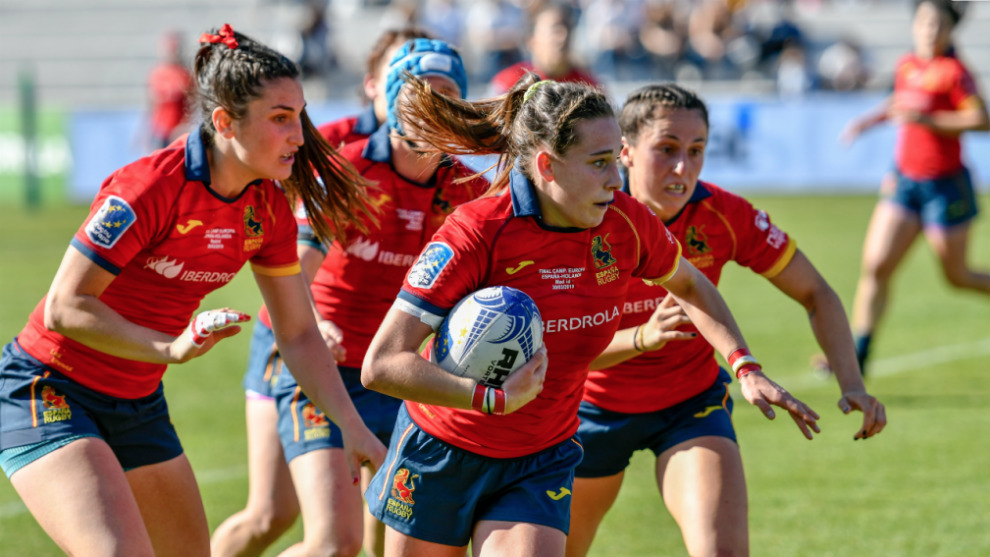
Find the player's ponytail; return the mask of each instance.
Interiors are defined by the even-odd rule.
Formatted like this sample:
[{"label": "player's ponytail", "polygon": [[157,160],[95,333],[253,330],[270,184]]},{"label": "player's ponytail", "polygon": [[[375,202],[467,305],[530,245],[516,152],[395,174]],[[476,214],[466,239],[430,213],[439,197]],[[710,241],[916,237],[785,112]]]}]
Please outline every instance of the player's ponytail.
[{"label": "player's ponytail", "polygon": [[[259,97],[266,82],[281,78],[299,79],[299,68],[289,59],[276,51],[232,29],[228,23],[220,28],[202,35],[194,64],[201,123],[199,129],[205,146],[213,146],[215,130],[211,113],[220,106],[235,120],[246,118],[249,101]],[[281,183],[291,204],[301,203],[309,214],[325,217],[311,219],[316,233],[324,241],[340,236],[350,225],[365,231],[365,219],[374,220],[365,192],[369,183],[360,176],[349,162],[342,158],[339,154],[314,127],[304,109],[301,114],[304,144],[298,150],[290,178]]]},{"label": "player's ponytail", "polygon": [[499,154],[498,173],[488,192],[499,192],[508,186],[510,169],[517,169],[532,180],[534,176],[528,162],[538,147],[546,145],[557,155],[565,155],[568,148],[577,142],[576,126],[579,121],[600,117],[614,117],[614,110],[602,92],[586,84],[541,81],[535,74],[527,73],[506,93],[498,97],[471,102],[452,98],[433,92],[427,83],[409,78],[408,102],[399,104],[400,117],[417,123],[418,137],[430,145],[420,150],[461,155]]}]

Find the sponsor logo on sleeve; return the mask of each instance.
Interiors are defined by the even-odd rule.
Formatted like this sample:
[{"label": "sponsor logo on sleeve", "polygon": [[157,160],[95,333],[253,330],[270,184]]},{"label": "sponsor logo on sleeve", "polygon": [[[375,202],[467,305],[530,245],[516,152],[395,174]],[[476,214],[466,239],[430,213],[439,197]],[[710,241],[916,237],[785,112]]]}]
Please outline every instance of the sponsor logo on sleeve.
[{"label": "sponsor logo on sleeve", "polygon": [[108,249],[113,247],[131,225],[136,222],[136,213],[124,199],[116,196],[109,196],[87,225],[84,232],[95,245]]},{"label": "sponsor logo on sleeve", "polygon": [[415,288],[431,289],[444,269],[453,257],[454,253],[450,246],[441,242],[431,242],[427,246],[411,269],[408,276],[408,283]]}]

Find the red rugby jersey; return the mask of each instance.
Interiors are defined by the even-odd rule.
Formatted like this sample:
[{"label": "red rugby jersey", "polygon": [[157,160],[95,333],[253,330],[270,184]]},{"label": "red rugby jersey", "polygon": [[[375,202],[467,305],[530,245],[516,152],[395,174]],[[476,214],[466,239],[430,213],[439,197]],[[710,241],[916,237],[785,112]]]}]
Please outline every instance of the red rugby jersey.
[{"label": "red rugby jersey", "polygon": [[[284,194],[270,179],[253,182],[235,199],[224,198],[209,189],[210,177],[205,148],[198,132],[192,132],[184,145],[179,142],[117,170],[104,182],[91,207],[91,214],[70,243],[101,267],[117,275],[99,299],[132,322],[173,336],[182,333],[205,295],[229,282],[247,260],[257,274],[286,275],[300,272],[296,249],[296,223]],[[33,312],[17,340],[29,354],[81,384],[102,393],[121,398],[138,398],[151,394],[159,384],[167,365],[129,360],[102,353],[44,328],[44,298]]]},{"label": "red rugby jersey", "polygon": [[577,411],[589,363],[606,347],[619,326],[622,305],[631,286],[645,279],[664,281],[676,271],[680,255],[680,246],[650,209],[619,191],[600,225],[591,229],[561,229],[542,226],[538,202],[528,179],[513,171],[509,193],[481,199],[461,206],[447,219],[407,275],[397,303],[411,305],[410,310],[430,313],[441,318],[463,297],[486,286],[505,285],[522,290],[533,298],[542,315],[549,365],[543,391],[520,410],[501,417],[473,411],[407,402],[410,415],[423,429],[442,440],[475,453],[502,459],[532,454],[569,438],[578,429]]},{"label": "red rugby jersey", "polygon": [[[347,145],[342,152],[343,156],[354,164],[360,175],[378,184],[370,193],[372,202],[378,210],[379,227],[370,226],[367,234],[348,229],[345,241],[333,243],[315,277],[311,288],[314,300],[321,315],[334,323],[341,329],[348,358],[340,365],[360,368],[367,349],[382,320],[391,306],[407,272],[423,248],[454,208],[483,194],[489,187],[488,181],[481,177],[465,182],[456,181],[476,174],[457,160],[449,159],[443,163],[429,183],[421,184],[405,180],[393,170],[388,128],[384,125],[369,138]],[[300,226],[301,242],[307,228]]]},{"label": "red rugby jersey", "polygon": [[[929,114],[939,111],[953,111],[980,102],[974,80],[964,65],[955,56],[939,56],[927,61],[912,54],[902,56],[897,66],[894,89],[894,104],[899,108]],[[958,136],[941,135],[919,124],[908,123],[900,127],[895,155],[896,164],[901,173],[910,178],[919,180],[937,178],[953,174],[962,167],[960,140]]]},{"label": "red rugby jersey", "polygon": [[334,148],[340,149],[343,145],[366,138],[376,130],[380,124],[375,114],[373,106],[369,105],[365,110],[358,114],[343,118],[320,125],[317,129]]},{"label": "red rugby jersey", "polygon": [[[667,226],[683,246],[683,256],[717,285],[723,268],[728,261],[734,261],[768,278],[776,276],[792,260],[797,245],[782,231],[771,223],[767,213],[756,210],[746,199],[700,180],[688,204]],[[660,350],[648,352],[602,371],[590,371],[585,387],[584,399],[602,408],[616,412],[639,413],[660,410],[692,397],[707,389],[715,381],[718,371],[713,347],[700,335],[694,339],[670,342]],[[646,322],[668,292],[661,287],[639,283],[632,286],[624,303],[620,330]],[[697,330],[692,324],[680,330]]]}]

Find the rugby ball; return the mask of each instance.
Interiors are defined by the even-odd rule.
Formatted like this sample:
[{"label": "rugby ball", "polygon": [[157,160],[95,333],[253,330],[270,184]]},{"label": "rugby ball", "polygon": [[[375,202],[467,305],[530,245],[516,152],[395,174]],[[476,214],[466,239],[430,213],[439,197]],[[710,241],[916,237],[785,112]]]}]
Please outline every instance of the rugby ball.
[{"label": "rugby ball", "polygon": [[467,296],[455,305],[436,332],[430,352],[431,360],[450,373],[460,376],[469,377],[486,386],[499,388],[506,378],[529,360],[542,345],[542,320],[537,306],[529,296],[520,290],[505,286],[494,286],[479,290]]}]

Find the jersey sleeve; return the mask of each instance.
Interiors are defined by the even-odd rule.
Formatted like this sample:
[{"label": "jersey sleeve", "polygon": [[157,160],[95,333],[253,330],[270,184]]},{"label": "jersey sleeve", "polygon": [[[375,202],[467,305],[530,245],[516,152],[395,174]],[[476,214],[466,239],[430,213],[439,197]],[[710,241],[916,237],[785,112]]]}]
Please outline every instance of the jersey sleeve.
[{"label": "jersey sleeve", "polygon": [[674,236],[654,213],[644,205],[634,201],[630,206],[630,224],[637,233],[640,250],[639,264],[632,274],[650,283],[659,284],[665,282],[677,271],[682,251],[681,245]]},{"label": "jersey sleeve", "polygon": [[297,228],[295,216],[289,205],[288,201],[281,191],[273,188],[271,198],[268,217],[271,231],[271,239],[266,239],[261,249],[250,260],[252,270],[257,274],[269,276],[284,276],[296,274],[301,271],[296,248],[297,234]]},{"label": "jersey sleeve", "polygon": [[453,306],[465,296],[480,288],[487,269],[489,250],[484,243],[476,225],[459,210],[455,210],[438,230],[407,273],[396,302],[397,307],[419,318],[436,329]]},{"label": "jersey sleeve", "polygon": [[104,183],[91,206],[89,217],[75,234],[71,244],[103,268],[115,275],[161,232],[160,228],[172,205],[167,194],[168,188],[154,188],[154,177],[140,177],[138,166],[143,164],[139,161],[114,173]]},{"label": "jersey sleeve", "polygon": [[723,192],[721,199],[721,207],[716,206],[714,210],[721,212],[723,220],[728,224],[737,242],[734,259],[738,263],[767,278],[772,278],[778,275],[792,259],[796,251],[796,242],[772,222],[765,211],[757,209],[742,197]]},{"label": "jersey sleeve", "polygon": [[982,103],[975,80],[972,75],[962,64],[957,61],[953,78],[950,86],[949,95],[949,99],[953,106],[958,109],[964,109],[979,108]]}]

